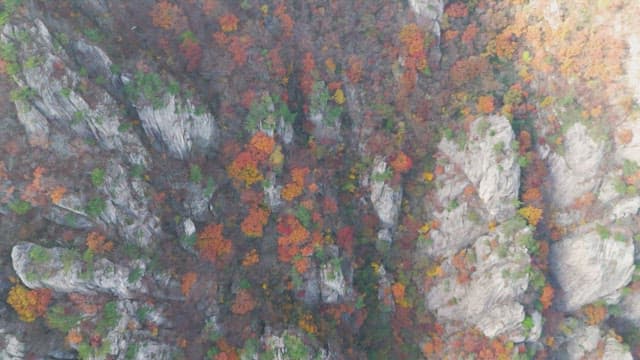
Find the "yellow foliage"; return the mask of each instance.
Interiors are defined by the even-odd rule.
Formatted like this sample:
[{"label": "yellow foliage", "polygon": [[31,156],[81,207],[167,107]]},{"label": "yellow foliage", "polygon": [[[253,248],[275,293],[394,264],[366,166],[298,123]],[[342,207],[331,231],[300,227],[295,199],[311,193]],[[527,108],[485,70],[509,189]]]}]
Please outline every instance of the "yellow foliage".
[{"label": "yellow foliage", "polygon": [[7,303],[17,312],[21,320],[25,322],[33,322],[38,317],[45,313],[49,302],[51,298],[51,291],[48,289],[44,289],[28,290],[25,286],[17,284],[9,292],[7,299]]},{"label": "yellow foliage", "polygon": [[424,172],[423,175],[423,179],[428,182],[429,182],[433,181],[434,177],[434,174],[431,172]]},{"label": "yellow foliage", "polygon": [[542,217],[543,213],[543,210],[532,206],[527,206],[518,210],[518,213],[522,216],[527,220],[530,225],[536,226]]},{"label": "yellow foliage", "polygon": [[337,89],[334,94],[333,99],[337,104],[341,105],[345,103],[346,99],[344,93],[342,89]]}]

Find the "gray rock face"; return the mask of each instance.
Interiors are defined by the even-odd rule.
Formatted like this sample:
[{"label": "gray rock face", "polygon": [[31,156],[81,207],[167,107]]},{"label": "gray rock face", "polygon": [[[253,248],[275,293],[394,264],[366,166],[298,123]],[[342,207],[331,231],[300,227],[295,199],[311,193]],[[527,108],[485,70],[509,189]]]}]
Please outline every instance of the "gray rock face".
[{"label": "gray rock face", "polygon": [[[343,274],[338,257],[334,257],[332,261],[325,263],[320,266],[320,290],[321,298],[323,303],[332,304],[338,303],[343,300],[347,292],[347,288],[344,275]],[[338,250],[337,247],[333,246],[330,251],[337,255]]]},{"label": "gray rock face", "polygon": [[508,119],[496,115],[477,119],[471,125],[471,129],[467,143],[463,150],[459,150],[456,144],[446,139],[439,144],[440,151],[448,156],[454,164],[460,167],[469,180],[475,186],[478,195],[490,215],[500,222],[513,217],[516,208],[514,202],[517,198],[520,184],[520,170],[517,160],[517,152],[510,146],[516,139]]},{"label": "gray rock face", "polygon": [[562,311],[576,311],[582,306],[607,297],[614,296],[617,290],[629,283],[634,269],[634,247],[630,240],[618,241],[612,238],[602,239],[597,232],[593,231],[582,234],[577,234],[554,243],[551,248],[549,262],[551,271],[562,289],[563,293],[558,304]]},{"label": "gray rock face", "polygon": [[[129,283],[128,279],[130,268],[115,264],[105,258],[96,260],[89,264],[82,260],[78,254],[63,248],[46,248],[30,243],[22,242],[12,248],[11,256],[14,270],[23,283],[30,288],[48,288],[54,291],[66,293],[75,292],[87,294],[93,294],[97,292],[110,293],[122,298],[129,298],[136,292],[140,293],[145,291],[140,281]],[[89,270],[93,266],[93,271]]]},{"label": "gray rock face", "polygon": [[597,172],[604,156],[604,144],[593,140],[589,135],[585,126],[577,122],[566,133],[564,144],[564,156],[553,152],[548,156],[549,172],[551,182],[552,202],[558,207],[562,208],[570,205],[579,197],[585,193],[594,190],[600,182]]},{"label": "gray rock face", "polygon": [[[488,338],[504,334],[514,341],[523,341],[526,334],[521,324],[525,317],[524,308],[518,301],[528,287],[529,278],[528,269],[530,259],[526,248],[518,243],[517,238],[530,235],[530,229],[524,228],[514,235],[506,236],[504,226],[497,228],[495,234],[479,237],[468,251],[473,252],[475,259],[475,270],[466,284],[460,284],[457,280],[457,272],[448,258],[442,266],[446,274],[427,294],[425,298],[427,308],[433,311],[439,319],[449,321],[460,321],[469,326],[477,326]],[[492,248],[493,241],[496,248]]]},{"label": "gray rock face", "polygon": [[192,152],[205,154],[215,146],[217,138],[217,128],[213,116],[208,113],[198,113],[190,100],[179,99],[172,95],[166,94],[163,100],[164,106],[156,108],[150,105],[138,105],[138,113],[146,134],[158,148],[178,159],[188,159]]},{"label": "gray rock face", "polygon": [[99,217],[107,223],[114,225],[119,234],[127,241],[144,247],[151,244],[154,236],[162,233],[159,220],[156,216],[149,211],[148,204],[148,199],[145,193],[148,187],[142,180],[129,176],[128,172],[117,162],[111,162],[106,169],[105,181],[102,187],[109,197],[105,211]]},{"label": "gray rock face", "polygon": [[48,147],[49,137],[49,125],[46,119],[39,111],[23,101],[14,101],[17,112],[18,119],[24,128],[30,145],[44,148]]},{"label": "gray rock face", "polygon": [[371,175],[370,188],[371,191],[370,198],[377,215],[381,222],[384,228],[391,228],[395,226],[397,222],[402,198],[402,188],[394,188],[384,181],[376,178],[387,171],[388,166],[383,158],[379,157],[374,160],[374,164]]},{"label": "gray rock face", "polygon": [[0,342],[4,345],[4,349],[0,349],[0,359],[11,360],[23,360],[26,353],[26,349],[25,344],[20,341],[17,337],[11,334],[5,334],[4,331],[0,330]]},{"label": "gray rock face", "polygon": [[[606,334],[597,326],[587,326],[584,324],[576,323],[574,319],[570,319],[568,327],[570,330],[570,334],[558,352],[552,355],[555,358],[565,360],[575,360],[596,358],[610,360],[630,360],[633,358],[628,349],[611,334]],[[603,344],[603,349],[599,348]]]},{"label": "gray rock face", "polygon": [[640,35],[633,33],[627,38],[629,58],[628,56],[626,65],[627,75],[627,81],[629,88],[633,91],[633,95],[636,102],[640,102],[640,86],[638,86],[640,79]]},{"label": "gray rock face", "polygon": [[[25,65],[13,77],[28,102],[22,101],[17,105],[18,117],[27,131],[30,140],[38,144],[46,140],[47,128],[43,119],[53,123],[61,129],[68,129],[77,136],[95,138],[101,147],[108,150],[122,149],[132,163],[145,163],[146,152],[136,135],[118,132],[120,114],[115,100],[104,90],[91,84],[74,72],[71,67],[72,62],[64,51],[53,46],[51,35],[43,22],[37,19],[30,23],[22,23],[18,25],[6,24],[0,39],[15,46],[19,62]],[[24,41],[18,39],[28,33],[30,41]]]}]

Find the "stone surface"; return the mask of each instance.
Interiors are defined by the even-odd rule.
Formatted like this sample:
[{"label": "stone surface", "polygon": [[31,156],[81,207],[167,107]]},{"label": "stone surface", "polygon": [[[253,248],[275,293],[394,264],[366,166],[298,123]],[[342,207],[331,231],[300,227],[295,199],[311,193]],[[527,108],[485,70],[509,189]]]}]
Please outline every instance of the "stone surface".
[{"label": "stone surface", "polygon": [[[57,292],[67,293],[74,292],[92,294],[99,292],[112,294],[122,298],[132,297],[134,293],[146,292],[141,282],[129,283],[128,278],[131,270],[124,266],[115,264],[107,259],[102,258],[93,261],[93,271],[88,270],[91,266],[81,259],[79,254],[63,248],[46,248],[30,243],[24,242],[16,245],[12,248],[11,255],[14,270],[22,282],[29,288],[49,288]],[[32,252],[35,247],[44,258],[36,258]]]},{"label": "stone surface", "polygon": [[214,148],[216,144],[218,133],[214,117],[206,112],[198,113],[190,100],[177,98],[173,95],[166,94],[161,102],[165,105],[157,108],[151,105],[144,105],[138,104],[138,112],[142,125],[147,136],[158,149],[167,152],[172,156],[178,159],[188,159],[192,153],[205,154]]},{"label": "stone surface", "polygon": [[600,178],[597,174],[604,156],[604,143],[595,141],[588,135],[588,129],[580,123],[576,123],[567,130],[564,140],[564,154],[552,153],[548,156],[549,175],[551,182],[551,189],[552,195],[550,199],[555,206],[562,208],[570,205],[579,197],[585,193],[596,189],[600,182]]},{"label": "stone surface", "polygon": [[[433,311],[440,320],[450,324],[454,321],[459,321],[478,328],[487,336],[491,337],[505,335],[514,341],[522,341],[526,336],[521,324],[525,317],[524,308],[518,301],[528,287],[529,279],[528,268],[530,259],[526,248],[519,244],[516,238],[530,235],[530,231],[527,227],[514,234],[508,235],[504,225],[497,228],[494,234],[479,237],[468,251],[473,252],[475,270],[467,283],[460,284],[457,279],[457,272],[451,262],[453,258],[448,258],[443,265],[446,276],[428,291],[425,297],[427,308]],[[497,242],[497,246],[494,250],[491,245],[492,240]],[[455,326],[449,330],[455,330]]]},{"label": "stone surface", "polygon": [[503,221],[515,215],[515,203],[517,199],[520,183],[520,168],[517,161],[517,152],[512,149],[512,144],[515,140],[515,136],[509,122],[505,117],[495,115],[476,119],[471,125],[466,145],[460,150],[458,145],[444,138],[439,145],[439,150],[446,155],[455,165],[459,166],[476,189],[478,196],[483,202],[491,217],[499,221]]},{"label": "stone surface", "polygon": [[370,183],[370,198],[377,215],[381,222],[384,228],[391,228],[395,226],[397,222],[402,198],[402,189],[393,187],[384,180],[379,179],[380,175],[386,173],[388,165],[383,158],[379,157],[374,160],[374,164],[372,169]]},{"label": "stone surface", "polygon": [[563,311],[576,311],[582,306],[610,296],[614,296],[617,290],[629,283],[634,269],[634,245],[628,238],[624,241],[619,241],[612,238],[602,239],[595,230],[581,234],[576,234],[552,244],[549,259],[550,269],[562,290],[557,302],[559,309]]}]

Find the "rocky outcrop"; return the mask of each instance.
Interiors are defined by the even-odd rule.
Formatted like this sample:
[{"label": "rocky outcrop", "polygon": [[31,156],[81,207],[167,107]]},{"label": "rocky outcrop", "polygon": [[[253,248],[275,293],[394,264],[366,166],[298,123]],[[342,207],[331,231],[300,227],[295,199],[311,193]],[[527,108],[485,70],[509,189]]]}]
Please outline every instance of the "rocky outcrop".
[{"label": "rocky outcrop", "polygon": [[622,343],[617,335],[610,333],[606,333],[597,326],[589,326],[578,321],[572,318],[565,319],[566,338],[561,340],[562,343],[557,352],[551,355],[553,358],[565,360],[577,360],[581,359],[594,358],[610,360],[630,360],[633,358],[627,347]]},{"label": "rocky outcrop", "polygon": [[[146,152],[137,137],[131,133],[118,131],[121,117],[117,103],[106,91],[94,85],[74,71],[68,55],[60,48],[53,45],[52,37],[44,23],[36,18],[32,23],[8,24],[4,27],[1,38],[15,49],[14,59],[19,69],[12,77],[19,87],[15,94],[19,119],[23,124],[31,141],[37,144],[44,142],[47,132],[43,118],[60,129],[68,129],[77,136],[88,138],[95,138],[101,147],[108,150],[124,150],[123,154],[133,163],[144,164],[146,160]],[[38,116],[34,111],[40,112]]]},{"label": "rocky outcrop", "polygon": [[458,145],[444,138],[439,147],[440,151],[447,155],[452,162],[461,168],[466,176],[476,189],[479,196],[490,215],[500,222],[510,218],[515,214],[516,204],[520,183],[520,168],[517,161],[518,152],[511,147],[515,140],[515,136],[509,122],[505,117],[495,115],[476,119],[470,126],[467,142],[462,150],[458,150]]},{"label": "rocky outcrop", "polygon": [[106,223],[111,224],[117,230],[118,234],[128,242],[144,247],[149,246],[152,242],[154,237],[162,233],[159,220],[156,216],[149,211],[147,193],[149,185],[140,179],[133,177],[118,162],[112,162],[106,167],[104,184],[100,187],[108,197],[104,212],[98,216]]},{"label": "rocky outcrop", "polygon": [[430,231],[430,241],[423,251],[432,256],[448,256],[471,244],[481,235],[487,232],[489,220],[505,221],[515,215],[520,179],[520,170],[517,160],[517,152],[512,149],[515,136],[507,119],[498,115],[476,119],[471,125],[466,144],[461,145],[445,138],[439,143],[438,161],[443,171],[435,178],[436,188],[432,195],[425,199],[425,208],[429,209],[433,218],[439,225]]},{"label": "rocky outcrop", "polygon": [[616,231],[611,230],[611,235],[604,236],[595,231],[587,231],[583,233],[577,233],[558,242],[552,243],[549,262],[551,271],[562,290],[562,294],[557,302],[558,307],[563,311],[574,311],[585,305],[601,299],[612,299],[618,296],[617,291],[630,282],[634,269],[634,246],[628,234],[622,230]]},{"label": "rocky outcrop", "polygon": [[600,179],[597,174],[604,156],[604,143],[593,140],[588,133],[588,129],[582,123],[576,123],[567,130],[563,145],[563,154],[552,152],[547,158],[551,183],[551,200],[555,206],[562,208],[570,205],[583,194],[595,190],[600,183]]},{"label": "rocky outcrop", "polygon": [[488,337],[505,335],[514,341],[523,341],[527,334],[521,325],[525,317],[524,307],[518,302],[529,285],[529,267],[530,259],[523,238],[532,236],[530,228],[508,229],[509,225],[502,225],[496,229],[494,233],[477,238],[473,246],[467,250],[465,258],[475,270],[471,274],[468,280],[460,281],[453,263],[453,257],[448,258],[441,266],[444,276],[427,293],[425,299],[427,308],[433,311],[439,319],[444,320],[452,326],[451,331],[456,329],[452,322],[461,322],[468,326],[476,326]]},{"label": "rocky outcrop", "polygon": [[397,225],[402,197],[402,188],[399,186],[393,186],[386,181],[385,178],[388,171],[391,171],[386,162],[382,157],[377,157],[374,162],[370,178],[370,198],[374,209],[381,223],[382,227],[378,234],[378,238],[389,243],[392,241],[392,229]]},{"label": "rocky outcrop", "polygon": [[139,101],[137,107],[139,116],[146,135],[159,150],[167,152],[177,159],[187,159],[192,153],[205,154],[215,147],[218,133],[214,117],[206,111],[197,110],[189,99],[182,99],[166,93],[162,98],[161,105],[157,106]]},{"label": "rocky outcrop", "polygon": [[93,257],[83,258],[76,252],[62,248],[47,248],[31,243],[24,242],[14,246],[11,252],[11,256],[14,270],[22,282],[29,288],[48,288],[58,292],[68,293],[75,292],[87,294],[104,293],[110,293],[123,298],[130,298],[136,293],[142,293],[146,291],[140,280],[133,282],[128,281],[131,270],[124,266],[116,264],[104,258],[94,260]]},{"label": "rocky outcrop", "polygon": [[0,344],[3,344],[2,349],[0,349],[0,359],[11,360],[24,360],[26,352],[26,347],[24,343],[20,341],[17,337],[11,334],[5,334],[4,331],[0,330]]}]

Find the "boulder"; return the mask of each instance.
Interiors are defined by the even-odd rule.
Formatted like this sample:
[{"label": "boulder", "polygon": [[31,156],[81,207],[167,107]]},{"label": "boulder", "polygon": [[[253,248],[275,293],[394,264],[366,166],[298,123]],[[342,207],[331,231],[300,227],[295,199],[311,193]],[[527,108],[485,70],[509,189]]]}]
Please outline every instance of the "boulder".
[{"label": "boulder", "polygon": [[76,292],[85,294],[108,293],[124,298],[132,297],[134,293],[142,293],[146,291],[139,280],[133,283],[128,281],[131,270],[124,266],[116,264],[104,258],[95,260],[83,258],[76,252],[62,248],[46,248],[32,243],[22,242],[12,248],[11,254],[13,269],[24,284],[30,288],[48,288],[54,291],[66,293]]},{"label": "boulder", "polygon": [[589,136],[587,127],[580,123],[575,123],[566,132],[563,145],[564,149],[563,154],[551,153],[547,158],[552,195],[550,199],[556,207],[563,208],[569,206],[584,193],[594,191],[600,182],[600,178],[597,174],[604,156],[605,144],[594,140]]},{"label": "boulder", "polygon": [[452,163],[460,167],[469,180],[473,184],[489,215],[499,221],[503,221],[510,218],[515,214],[520,182],[520,168],[517,161],[518,153],[511,147],[516,139],[508,119],[502,116],[493,115],[476,119],[471,125],[466,145],[461,150],[452,140],[443,139],[439,145],[439,150],[449,158]]},{"label": "boulder", "polygon": [[458,274],[452,263],[452,256],[441,265],[445,274],[428,292],[425,297],[427,308],[435,313],[436,317],[451,325],[450,331],[460,330],[451,322],[461,322],[469,326],[475,326],[489,337],[504,335],[514,341],[523,341],[527,334],[521,323],[525,317],[524,307],[518,302],[529,285],[529,267],[530,259],[526,249],[517,239],[531,235],[530,228],[522,228],[514,234],[503,225],[496,229],[495,233],[479,237],[468,251],[475,258],[474,269],[467,283],[460,283],[457,278]]},{"label": "boulder", "polygon": [[552,244],[549,258],[550,270],[562,290],[559,294],[557,304],[561,311],[576,311],[582,306],[599,300],[616,296],[616,292],[630,282],[634,269],[634,246],[629,237],[623,241],[616,240],[611,236],[604,239],[595,231],[578,233]]},{"label": "boulder", "polygon": [[374,162],[371,174],[370,185],[370,199],[373,205],[375,211],[382,224],[383,228],[392,228],[396,226],[398,219],[402,197],[402,187],[393,187],[384,180],[379,178],[383,174],[387,171],[388,166],[382,157],[377,157]]}]

